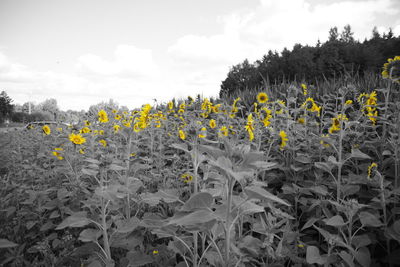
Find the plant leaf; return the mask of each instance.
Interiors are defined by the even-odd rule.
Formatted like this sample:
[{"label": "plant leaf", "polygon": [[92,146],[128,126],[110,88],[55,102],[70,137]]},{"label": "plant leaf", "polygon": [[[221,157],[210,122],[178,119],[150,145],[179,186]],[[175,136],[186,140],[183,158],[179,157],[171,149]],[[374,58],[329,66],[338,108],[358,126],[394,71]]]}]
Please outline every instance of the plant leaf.
[{"label": "plant leaf", "polygon": [[250,186],[245,188],[245,191],[249,198],[264,199],[270,200],[284,205],[287,206],[291,206],[290,204],[280,198],[276,196],[264,189],[259,187],[254,186]]},{"label": "plant leaf", "polygon": [[328,219],[324,219],[323,221],[328,225],[336,227],[340,227],[346,225],[346,224],[343,219],[340,215],[336,215]]},{"label": "plant leaf", "polygon": [[359,218],[363,226],[378,227],[382,226],[383,224],[376,216],[366,211],[361,211],[359,215]]},{"label": "plant leaf", "polygon": [[0,239],[0,248],[9,248],[18,246],[19,245],[6,239]]},{"label": "plant leaf", "polygon": [[306,260],[308,264],[319,264],[321,265],[325,263],[326,262],[326,258],[325,258],[320,255],[318,247],[312,246],[308,246],[306,252]]},{"label": "plant leaf", "polygon": [[189,200],[185,203],[181,209],[183,211],[192,211],[198,209],[206,208],[210,208],[213,202],[213,198],[211,194],[207,192],[199,192],[199,193],[192,195]]}]

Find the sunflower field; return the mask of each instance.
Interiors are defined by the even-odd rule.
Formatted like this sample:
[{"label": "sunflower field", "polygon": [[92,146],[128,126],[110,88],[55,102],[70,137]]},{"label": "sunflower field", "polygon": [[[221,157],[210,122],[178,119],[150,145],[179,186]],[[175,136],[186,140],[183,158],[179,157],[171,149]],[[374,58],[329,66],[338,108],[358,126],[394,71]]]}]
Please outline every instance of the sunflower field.
[{"label": "sunflower field", "polygon": [[292,84],[280,98],[275,98],[264,89],[252,96],[244,95],[229,101],[190,98],[154,106],[146,104],[137,110],[99,110],[97,116],[80,118],[79,124],[69,126],[59,125],[34,126],[11,134],[0,152],[7,163],[2,169],[0,183],[0,266],[196,266],[396,266],[400,260],[400,112],[399,82],[400,56],[387,61],[382,74],[387,86],[380,88],[366,88],[362,92],[350,86],[337,87],[334,94],[318,95],[312,85]]}]

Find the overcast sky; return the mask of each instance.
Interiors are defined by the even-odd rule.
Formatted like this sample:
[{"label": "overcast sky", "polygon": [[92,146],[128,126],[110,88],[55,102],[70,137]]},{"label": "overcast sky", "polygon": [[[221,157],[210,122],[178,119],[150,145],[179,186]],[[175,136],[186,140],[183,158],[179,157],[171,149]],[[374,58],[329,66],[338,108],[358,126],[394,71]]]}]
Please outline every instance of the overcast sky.
[{"label": "overcast sky", "polygon": [[221,81],[225,79],[230,67],[241,62],[246,58],[252,61],[261,58],[269,49],[280,51],[285,47],[291,48],[296,43],[315,45],[318,39],[326,41],[329,29],[336,25],[340,32],[345,24],[351,24],[356,40],[371,36],[372,27],[377,26],[380,32],[387,32],[391,26],[396,36],[400,34],[400,0],[394,0],[215,0],[112,0],[0,0],[0,91],[5,90],[15,103],[23,104],[29,100],[38,103],[48,98],[56,98],[61,109],[88,109],[90,105],[111,99],[132,109],[146,103],[154,104],[153,99],[164,102],[176,97],[201,94],[208,96],[218,96]]}]

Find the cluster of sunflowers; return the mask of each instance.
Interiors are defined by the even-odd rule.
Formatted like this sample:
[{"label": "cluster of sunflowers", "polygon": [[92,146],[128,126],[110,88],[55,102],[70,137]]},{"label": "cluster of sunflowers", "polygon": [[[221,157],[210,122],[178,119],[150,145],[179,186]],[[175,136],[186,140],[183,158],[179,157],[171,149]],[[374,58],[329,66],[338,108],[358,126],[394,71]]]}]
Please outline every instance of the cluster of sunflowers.
[{"label": "cluster of sunflowers", "polygon": [[[230,106],[220,103],[214,103],[206,98],[201,102],[196,102],[190,97],[185,101],[175,104],[175,100],[168,102],[165,109],[161,108],[154,108],[148,104],[143,105],[141,109],[130,112],[113,110],[109,113],[102,109],[97,114],[97,120],[92,122],[84,121],[84,127],[78,130],[71,130],[67,139],[73,144],[78,147],[81,154],[85,153],[84,145],[89,135],[100,136],[105,135],[105,128],[99,129],[91,129],[91,125],[109,125],[112,133],[117,134],[123,129],[130,129],[137,134],[148,127],[164,129],[169,136],[174,136],[173,131],[182,140],[187,140],[188,136],[200,139],[217,137],[224,138],[237,133],[247,136],[248,141],[254,141],[259,128],[269,129],[271,133],[276,133],[279,140],[279,147],[282,151],[287,145],[289,140],[288,135],[283,129],[278,128],[285,124],[275,122],[277,118],[293,119],[285,102],[280,100],[271,101],[267,93],[261,91],[256,97],[252,109],[246,114],[242,111],[240,118],[236,118],[240,108],[241,97],[236,98]],[[295,115],[297,123],[305,125],[307,119],[311,116],[321,117],[322,108],[309,94],[307,84],[300,84],[300,89],[305,100],[300,106],[302,116]],[[378,105],[377,92],[373,91],[369,93],[362,93],[356,99],[361,107],[361,112],[376,126],[378,114]],[[399,83],[400,56],[396,56],[384,64],[382,75],[386,78]],[[344,122],[349,120],[344,112],[331,118],[331,124],[323,138],[328,138],[329,134],[333,134],[341,130]],[[63,148],[57,146],[51,153],[61,161],[62,159]],[[49,125],[43,125],[42,130],[44,135],[51,135],[51,129]],[[102,139],[97,137],[97,141],[102,147],[107,147],[106,137]],[[353,100],[347,99],[344,104],[346,108],[353,104]],[[330,147],[321,138],[322,147]],[[61,132],[61,128],[56,129]]]}]

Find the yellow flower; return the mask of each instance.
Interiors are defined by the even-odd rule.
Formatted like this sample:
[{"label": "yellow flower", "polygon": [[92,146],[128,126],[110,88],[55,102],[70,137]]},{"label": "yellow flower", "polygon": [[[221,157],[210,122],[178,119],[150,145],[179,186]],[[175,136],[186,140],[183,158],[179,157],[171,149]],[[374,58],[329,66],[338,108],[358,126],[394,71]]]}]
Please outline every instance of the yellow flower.
[{"label": "yellow flower", "polygon": [[321,107],[316,104],[313,98],[309,97],[310,98],[307,98],[305,102],[300,106],[311,112],[317,112],[319,117],[320,115],[320,113]]},{"label": "yellow flower", "polygon": [[297,122],[301,124],[304,124],[305,122],[305,118],[301,117],[299,118],[298,118]]},{"label": "yellow flower", "polygon": [[170,101],[168,104],[168,109],[171,110],[174,108],[174,102]]},{"label": "yellow flower", "polygon": [[345,105],[349,105],[353,104],[353,101],[351,100],[347,100],[345,103]]},{"label": "yellow flower", "polygon": [[122,116],[118,114],[115,116],[115,120],[119,120],[123,117]]},{"label": "yellow flower", "polygon": [[214,129],[217,125],[216,126],[216,121],[213,119],[212,118],[209,122],[209,124],[210,128]]},{"label": "yellow flower", "polygon": [[254,122],[251,112],[248,116],[247,120],[247,124],[246,124],[245,128],[247,131],[249,135],[249,139],[251,142],[254,138],[254,129],[253,122]]},{"label": "yellow flower", "polygon": [[104,135],[104,130],[101,130],[98,132],[100,135]]},{"label": "yellow flower", "polygon": [[54,150],[59,151],[64,151],[64,149],[60,147],[58,148],[54,148]]},{"label": "yellow flower", "polygon": [[44,125],[42,128],[42,130],[44,134],[45,135],[49,135],[51,132],[51,130],[49,126],[48,125]]},{"label": "yellow flower", "polygon": [[114,131],[114,133],[118,133],[118,132],[120,129],[121,128],[120,125],[115,124],[113,127]]},{"label": "yellow flower", "polygon": [[186,139],[186,135],[184,131],[183,130],[179,130],[179,135],[180,139],[185,140]]},{"label": "yellow flower", "polygon": [[184,113],[186,111],[184,109],[180,109],[179,108],[178,113]]},{"label": "yellow flower", "polygon": [[113,113],[115,113],[113,114],[117,113],[117,110],[113,109],[112,112]]},{"label": "yellow flower", "polygon": [[219,131],[219,136],[226,136],[224,137],[228,136],[228,134],[229,132],[227,127],[226,126],[222,126]]},{"label": "yellow flower", "polygon": [[85,126],[89,126],[92,124],[87,120],[84,121]]},{"label": "yellow flower", "polygon": [[158,255],[159,251],[157,250],[153,250],[153,255]]},{"label": "yellow flower", "polygon": [[204,126],[202,129],[201,127],[201,131],[198,135],[199,138],[205,138],[207,135],[207,130]]},{"label": "yellow flower", "polygon": [[85,127],[81,129],[81,132],[85,134],[88,133],[92,132],[91,131],[90,128],[86,127]]},{"label": "yellow flower", "polygon": [[375,166],[376,169],[378,165],[376,164],[378,163],[373,162],[373,164],[372,162],[368,168],[368,179],[372,178],[371,177],[372,171]]},{"label": "yellow flower", "polygon": [[303,84],[302,82],[301,86],[303,90],[303,95],[306,96],[307,94],[307,88],[306,84]]},{"label": "yellow flower", "polygon": [[396,56],[393,58],[389,58],[387,62],[387,63],[384,64],[382,74],[383,78],[392,80],[394,82],[400,83],[400,56]]},{"label": "yellow flower", "polygon": [[287,141],[288,141],[287,135],[285,131],[281,130],[279,134],[281,140],[280,149],[283,150],[283,148],[287,145]]},{"label": "yellow flower", "polygon": [[82,147],[79,151],[80,154],[85,154],[85,152],[83,148]]},{"label": "yellow flower", "polygon": [[99,118],[98,117],[99,122],[103,123],[107,123],[109,121],[108,116],[105,110],[101,109],[103,110],[101,110],[98,112],[98,116]]},{"label": "yellow flower", "polygon": [[[326,148],[330,147],[330,144],[326,143],[321,139],[320,142],[320,144],[324,146]],[[324,134],[320,137],[324,138],[328,138],[329,136],[329,134],[325,134],[324,136]]]},{"label": "yellow flower", "polygon": [[190,183],[188,182],[192,181],[193,177],[192,175],[185,173],[186,174],[182,174],[181,177],[184,181],[184,183]]},{"label": "yellow flower", "polygon": [[331,134],[340,130],[341,123],[339,122],[344,121],[348,121],[348,119],[345,114],[340,114],[330,120],[332,120],[332,125],[329,129],[328,132]]},{"label": "yellow flower", "polygon": [[265,92],[261,92],[257,95],[257,99],[258,103],[266,103],[268,100],[268,96]]},{"label": "yellow flower", "polygon": [[102,139],[103,140],[99,140],[99,143],[104,146],[102,147],[106,147],[107,145],[107,144],[106,140]]},{"label": "yellow flower", "polygon": [[58,130],[56,131],[62,132],[63,129],[60,127],[56,128]]},{"label": "yellow flower", "polygon": [[57,156],[58,160],[63,160],[64,159],[59,152],[55,151],[52,152],[52,153],[56,158]]},{"label": "yellow flower", "polygon": [[84,138],[79,134],[77,134],[71,133],[69,136],[69,140],[75,144],[79,144],[78,145],[82,144],[86,142],[86,139]]}]

